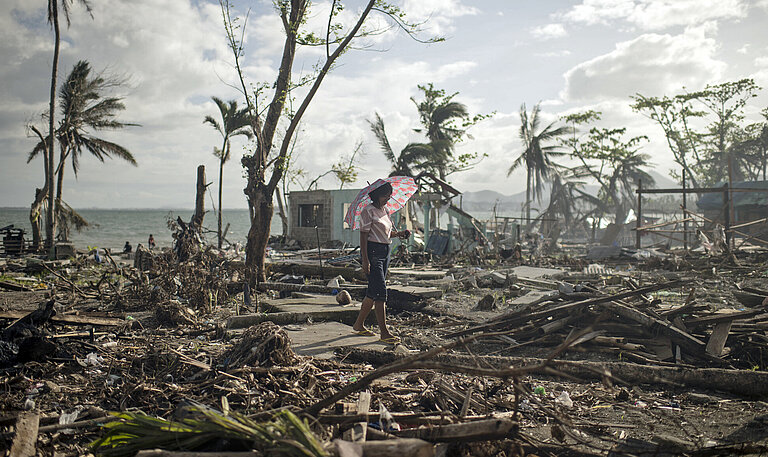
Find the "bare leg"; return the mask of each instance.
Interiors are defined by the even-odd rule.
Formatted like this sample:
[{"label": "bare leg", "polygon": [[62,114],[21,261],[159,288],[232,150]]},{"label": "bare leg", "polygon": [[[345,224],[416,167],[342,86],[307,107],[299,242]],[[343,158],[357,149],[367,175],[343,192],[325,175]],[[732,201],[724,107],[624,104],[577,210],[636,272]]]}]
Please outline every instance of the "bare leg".
[{"label": "bare leg", "polygon": [[393,336],[389,331],[386,325],[386,301],[374,300],[375,308],[375,313],[379,327],[380,331],[380,338],[392,338]]},{"label": "bare leg", "polygon": [[362,302],[360,311],[357,318],[355,324],[354,322],[353,329],[356,331],[361,331],[365,329],[364,325],[365,321],[373,307],[374,303],[373,299],[369,297],[365,297]]}]

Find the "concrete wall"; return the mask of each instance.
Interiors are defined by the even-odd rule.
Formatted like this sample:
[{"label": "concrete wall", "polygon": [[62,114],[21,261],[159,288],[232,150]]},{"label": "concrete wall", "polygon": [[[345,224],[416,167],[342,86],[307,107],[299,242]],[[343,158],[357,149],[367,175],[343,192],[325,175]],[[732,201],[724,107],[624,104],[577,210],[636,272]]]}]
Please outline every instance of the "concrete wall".
[{"label": "concrete wall", "polygon": [[323,205],[318,224],[319,239],[321,244],[333,239],[331,235],[332,215],[332,198],[330,192],[325,190],[317,190],[313,191],[298,191],[292,192],[288,195],[290,218],[290,225],[289,236],[297,240],[306,248],[310,248],[317,247],[317,233],[314,227],[300,227],[299,210],[299,205],[312,204],[316,204]]},{"label": "concrete wall", "polygon": [[[289,236],[300,241],[303,247],[308,248],[317,247],[317,237],[314,227],[299,227],[299,205],[316,204],[323,205],[322,216],[318,226],[321,244],[331,240],[339,240],[350,246],[359,246],[359,231],[344,227],[344,218],[346,214],[345,204],[351,204],[362,189],[344,189],[338,190],[295,191],[288,194],[290,227]],[[392,214],[393,221],[397,222],[398,214]]]},{"label": "concrete wall", "polygon": [[345,204],[350,204],[357,196],[361,189],[345,189],[341,190],[334,190],[330,191],[332,202],[332,211],[331,216],[332,230],[331,235],[333,240],[340,240],[350,246],[359,246],[359,231],[354,231],[344,227],[345,208]]}]

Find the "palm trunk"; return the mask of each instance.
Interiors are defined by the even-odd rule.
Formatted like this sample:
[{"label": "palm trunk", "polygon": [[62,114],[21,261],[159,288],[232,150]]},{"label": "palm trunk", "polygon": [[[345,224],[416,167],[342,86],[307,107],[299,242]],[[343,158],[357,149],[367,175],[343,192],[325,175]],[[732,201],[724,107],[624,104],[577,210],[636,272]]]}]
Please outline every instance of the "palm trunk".
[{"label": "palm trunk", "polygon": [[222,193],[224,158],[226,156],[222,148],[222,156],[220,159],[219,182],[218,195],[218,217],[217,226],[218,244],[218,248],[221,249],[223,240],[222,239]]},{"label": "palm trunk", "polygon": [[[63,189],[63,177],[65,169],[65,160],[67,156],[62,145],[60,155],[59,167],[57,175],[57,183],[55,201],[56,206],[55,210],[56,226],[59,228],[64,227],[65,222],[62,220],[64,216],[62,212],[62,204],[61,206]],[[62,241],[68,241],[68,230],[62,230],[58,235],[63,235]]]},{"label": "palm trunk", "polygon": [[53,155],[55,139],[54,128],[55,104],[57,77],[60,42],[60,32],[58,18],[58,2],[55,0],[50,3],[52,14],[52,22],[54,29],[54,34],[55,38],[51,82],[49,109],[49,142],[47,162],[48,174],[47,172],[48,202],[46,228],[46,242],[49,249],[49,257],[53,257],[53,249],[56,226],[54,192],[54,159]]},{"label": "palm trunk", "polygon": [[531,170],[532,169],[528,168],[527,173],[526,197],[526,211],[525,218],[526,216],[525,226],[527,231],[531,230],[530,229],[530,221],[531,203],[531,199],[530,195],[531,191]]}]

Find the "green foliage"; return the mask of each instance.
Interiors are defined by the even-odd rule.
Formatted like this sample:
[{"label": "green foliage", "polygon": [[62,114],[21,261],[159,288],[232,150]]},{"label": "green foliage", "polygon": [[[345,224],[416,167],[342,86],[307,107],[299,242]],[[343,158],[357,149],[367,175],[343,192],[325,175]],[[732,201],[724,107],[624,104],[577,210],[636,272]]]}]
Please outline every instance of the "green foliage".
[{"label": "green foliage", "polygon": [[155,418],[139,412],[112,413],[121,420],[102,425],[107,434],[90,445],[92,450],[99,455],[110,457],[130,456],[141,450],[158,448],[169,450],[207,450],[219,443],[226,441],[228,447],[237,450],[255,449],[276,456],[327,457],[322,444],[309,428],[308,424],[289,411],[278,411],[270,422],[257,422],[237,412],[229,411],[227,402],[224,402],[223,412],[195,403],[184,411],[188,416],[178,421]]},{"label": "green foliage", "polygon": [[417,109],[422,127],[413,130],[425,135],[431,148],[426,159],[417,165],[422,169],[435,173],[443,179],[450,174],[467,170],[473,167],[488,155],[475,153],[465,154],[458,157],[453,156],[457,144],[471,137],[467,130],[478,123],[494,114],[478,114],[471,117],[466,106],[453,100],[459,93],[448,94],[442,89],[437,89],[431,84],[416,86],[423,94],[423,100],[411,99]]},{"label": "green foliage", "polygon": [[518,168],[524,168],[526,172],[526,218],[530,219],[530,204],[533,199],[539,199],[545,182],[549,179],[551,174],[557,167],[552,158],[564,155],[561,149],[561,144],[555,142],[572,131],[568,126],[554,126],[558,121],[554,121],[542,129],[540,115],[540,104],[536,104],[529,114],[524,103],[520,108],[520,118],[521,124],[519,132],[522,147],[522,151],[510,166],[507,172],[507,177]]},{"label": "green foliage", "polygon": [[[94,136],[93,132],[107,130],[115,130],[138,125],[117,120],[118,113],[126,109],[121,98],[104,96],[109,89],[121,85],[121,81],[105,77],[101,74],[91,75],[91,67],[88,61],[78,61],[59,90],[59,101],[62,118],[56,131],[56,139],[64,150],[64,158],[72,156],[72,166],[76,176],[79,169],[79,160],[83,152],[88,152],[102,162],[107,158],[117,157],[135,166],[137,165],[135,158],[125,147]],[[42,152],[45,146],[41,140],[28,155],[28,163]],[[59,164],[57,172],[62,172],[63,164]]]},{"label": "green foliage", "polygon": [[581,164],[570,169],[570,176],[575,179],[593,179],[600,187],[597,199],[585,199],[596,208],[595,215],[602,216],[609,213],[614,213],[614,220],[618,223],[623,223],[630,208],[634,209],[636,205],[635,190],[640,180],[647,187],[653,185],[654,179],[644,170],[649,164],[650,156],[640,152],[643,143],[648,141],[647,136],[636,136],[625,139],[626,128],[603,128],[591,127],[586,135],[577,136],[576,125],[590,123],[600,119],[601,112],[590,111],[573,114],[563,118],[571,123],[573,130],[573,136],[560,142],[570,149],[570,156]]},{"label": "green foliage", "polygon": [[[632,109],[644,114],[662,127],[670,150],[676,162],[685,170],[695,187],[713,185],[728,179],[729,162],[732,166],[734,179],[742,179],[755,175],[755,168],[762,168],[763,157],[755,157],[755,127],[743,126],[745,108],[749,100],[755,97],[760,89],[751,78],[714,85],[708,85],[702,90],[661,97],[650,97],[637,94],[633,98]],[[673,175],[680,178],[676,170]]]},{"label": "green foliage", "polygon": [[214,154],[222,163],[226,163],[230,157],[230,139],[235,136],[245,136],[249,139],[253,138],[251,127],[251,117],[248,107],[239,108],[236,100],[230,100],[226,102],[215,96],[212,99],[218,107],[221,119],[221,123],[208,114],[203,122],[212,126],[223,138],[223,147],[215,150]]}]

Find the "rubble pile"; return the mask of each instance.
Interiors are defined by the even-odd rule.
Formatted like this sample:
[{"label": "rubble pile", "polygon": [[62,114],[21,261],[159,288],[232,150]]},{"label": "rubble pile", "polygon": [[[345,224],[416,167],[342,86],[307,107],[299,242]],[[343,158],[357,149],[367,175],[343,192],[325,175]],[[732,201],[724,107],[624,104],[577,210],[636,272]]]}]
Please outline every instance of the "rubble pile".
[{"label": "rubble pile", "polygon": [[[460,254],[419,265],[410,257],[395,257],[388,277],[390,324],[403,343],[388,345],[350,331],[366,286],[351,252],[341,249],[274,256],[268,281],[244,288],[243,261],[230,253],[206,247],[180,261],[175,252],[145,252],[132,263],[109,255],[96,264],[93,254],[53,263],[29,257],[0,260],[0,446],[10,447],[31,443],[40,455],[87,455],[98,451],[90,446],[118,424],[157,423],[212,432],[196,452],[245,452],[243,448],[227,447],[228,426],[255,428],[291,421],[305,438],[322,443],[317,455],[721,455],[768,453],[768,268],[768,252],[757,250],[713,255],[679,252],[589,260],[583,249],[536,257]],[[181,450],[136,447],[140,455],[173,455]],[[264,439],[258,449],[277,453],[277,440]],[[228,423],[227,427],[207,428],[207,421]]]}]

